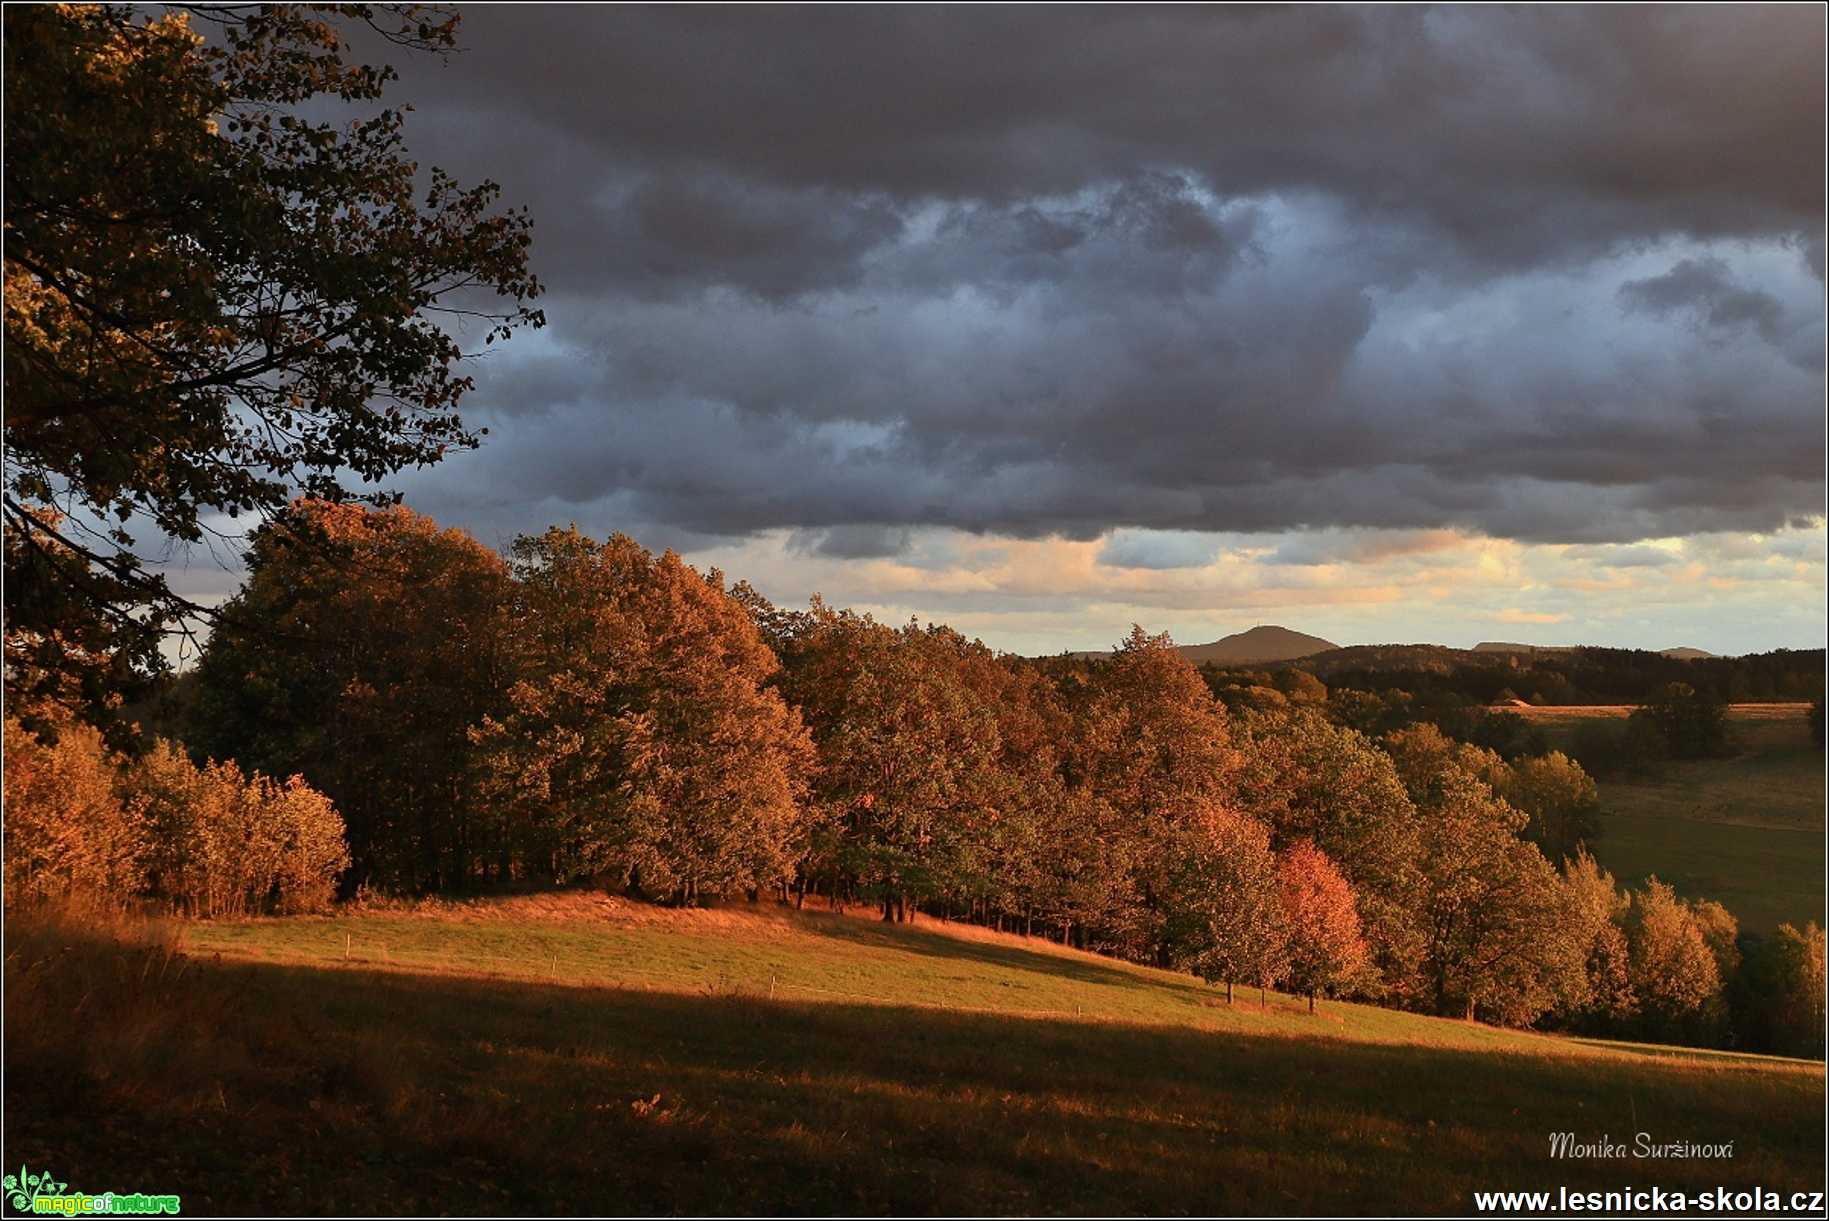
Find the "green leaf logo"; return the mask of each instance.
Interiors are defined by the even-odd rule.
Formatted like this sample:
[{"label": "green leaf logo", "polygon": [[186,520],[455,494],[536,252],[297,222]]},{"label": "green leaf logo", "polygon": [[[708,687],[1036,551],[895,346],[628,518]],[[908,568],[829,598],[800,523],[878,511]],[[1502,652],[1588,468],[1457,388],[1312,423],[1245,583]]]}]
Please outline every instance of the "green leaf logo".
[{"label": "green leaf logo", "polygon": [[8,1173],[0,1183],[0,1190],[5,1193],[8,1205],[17,1211],[30,1212],[33,1204],[39,1197],[62,1194],[69,1184],[54,1180],[48,1172],[32,1173],[23,1163],[17,1176]]}]

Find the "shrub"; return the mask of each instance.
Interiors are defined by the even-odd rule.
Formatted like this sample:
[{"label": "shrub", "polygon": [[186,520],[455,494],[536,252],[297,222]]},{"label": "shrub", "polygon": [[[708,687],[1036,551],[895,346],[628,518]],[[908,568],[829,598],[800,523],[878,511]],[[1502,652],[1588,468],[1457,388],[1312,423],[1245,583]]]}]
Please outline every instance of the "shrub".
[{"label": "shrub", "polygon": [[10,716],[4,722],[4,877],[6,906],[61,900],[86,905],[119,905],[138,891],[148,842],[142,802],[123,799],[116,789],[116,762],[95,729],[78,723],[60,723],[54,743],[41,741]]},{"label": "shrub", "polygon": [[1743,971],[1736,980],[1736,1019],[1744,1044],[1748,1049],[1809,1057],[1822,1057],[1825,1046],[1825,933],[1813,921],[1802,930],[1785,923],[1769,938],[1750,938]]},{"label": "shrub", "polygon": [[1590,775],[1606,778],[1647,774],[1668,754],[1663,733],[1648,718],[1633,716],[1623,719],[1595,718],[1579,721],[1575,729],[1569,753]]},{"label": "shrub", "polygon": [[342,820],[327,798],[296,776],[283,783],[261,775],[245,776],[232,761],[196,767],[176,744],[162,741],[124,773],[121,786],[142,806],[151,835],[145,878],[150,892],[186,914],[208,917],[319,910],[333,898],[337,876],[350,864]]}]

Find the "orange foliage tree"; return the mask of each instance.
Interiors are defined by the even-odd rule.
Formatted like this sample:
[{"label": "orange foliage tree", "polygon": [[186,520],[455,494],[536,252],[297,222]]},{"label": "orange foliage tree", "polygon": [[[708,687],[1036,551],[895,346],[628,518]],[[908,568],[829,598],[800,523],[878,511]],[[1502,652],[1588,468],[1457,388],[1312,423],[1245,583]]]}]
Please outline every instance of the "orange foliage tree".
[{"label": "orange foliage tree", "polygon": [[475,774],[485,799],[508,819],[507,834],[526,872],[563,879],[597,875],[656,898],[680,900],[786,884],[808,834],[801,807],[813,750],[798,715],[766,684],[779,663],[746,612],[724,589],[720,574],[701,575],[670,552],[656,558],[622,534],[599,544],[572,528],[516,540],[515,674],[505,712],[483,717],[470,736],[479,751]]},{"label": "orange foliage tree", "polygon": [[1165,964],[1172,955],[1167,926],[1173,884],[1165,872],[1173,856],[1159,850],[1212,809],[1232,805],[1241,756],[1231,743],[1227,715],[1195,668],[1178,652],[1167,635],[1151,636],[1136,626],[1109,659],[1089,669],[1085,684],[1069,699],[1075,713],[1075,733],[1065,765],[1069,781],[1108,805],[1117,817],[1112,832],[1127,836],[1130,894],[1108,915],[1106,934],[1111,947],[1129,956]]},{"label": "orange foliage tree", "polygon": [[1317,994],[1349,986],[1361,976],[1370,963],[1352,887],[1328,856],[1307,840],[1295,842],[1281,854],[1277,862],[1282,912],[1287,939],[1287,954],[1284,977],[1294,990],[1307,996],[1312,1013]]}]

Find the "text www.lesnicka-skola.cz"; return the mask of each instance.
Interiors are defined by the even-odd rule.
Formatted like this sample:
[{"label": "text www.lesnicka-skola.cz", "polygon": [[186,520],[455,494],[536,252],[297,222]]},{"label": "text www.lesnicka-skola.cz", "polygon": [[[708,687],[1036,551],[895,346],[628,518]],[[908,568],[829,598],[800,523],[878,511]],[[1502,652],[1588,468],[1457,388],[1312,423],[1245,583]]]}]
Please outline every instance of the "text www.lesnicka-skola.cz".
[{"label": "text www.lesnicka-skola.cz", "polygon": [[1821,1191],[1782,1192],[1756,1188],[1717,1188],[1711,1191],[1690,1193],[1646,1187],[1631,1187],[1607,1190],[1574,1190],[1564,1187],[1553,1191],[1474,1192],[1476,1210],[1483,1213],[1674,1213],[1747,1214],[1754,1213],[1823,1215],[1826,1195]]}]

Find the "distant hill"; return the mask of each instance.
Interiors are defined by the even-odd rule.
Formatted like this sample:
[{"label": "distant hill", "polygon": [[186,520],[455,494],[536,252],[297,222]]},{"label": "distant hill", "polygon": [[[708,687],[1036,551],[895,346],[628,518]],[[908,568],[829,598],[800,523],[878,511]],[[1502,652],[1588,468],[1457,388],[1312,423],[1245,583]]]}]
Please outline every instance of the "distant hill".
[{"label": "distant hill", "polygon": [[1207,644],[1183,646],[1178,650],[1193,663],[1252,664],[1291,660],[1339,649],[1338,645],[1324,639],[1273,625],[1261,625]]},{"label": "distant hill", "polygon": [[1685,660],[1705,659],[1717,657],[1713,653],[1697,648],[1684,646],[1659,650],[1663,656]]},{"label": "distant hill", "polygon": [[[1274,625],[1260,625],[1206,644],[1178,646],[1178,651],[1194,664],[1211,663],[1222,665],[1259,665],[1292,660],[1340,649],[1334,642]],[[1090,659],[1110,656],[1109,651],[1082,651],[1073,653],[1072,657]]]}]

